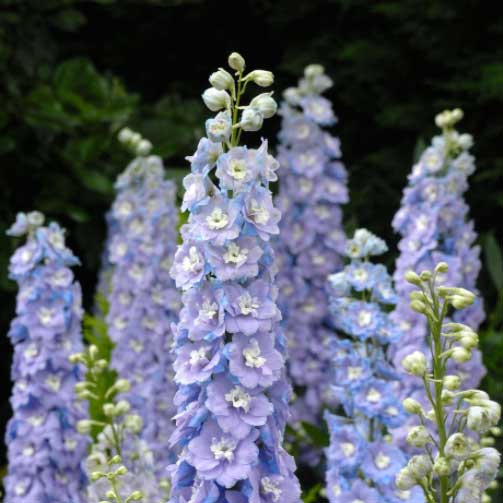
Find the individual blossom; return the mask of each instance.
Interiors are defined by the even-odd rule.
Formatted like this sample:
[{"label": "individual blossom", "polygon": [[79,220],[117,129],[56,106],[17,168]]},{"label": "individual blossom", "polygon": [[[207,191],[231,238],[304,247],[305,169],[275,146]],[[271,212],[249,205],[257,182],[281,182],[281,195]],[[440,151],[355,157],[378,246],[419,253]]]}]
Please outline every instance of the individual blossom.
[{"label": "individual blossom", "polygon": [[[402,448],[389,444],[389,432],[403,425],[407,417],[398,397],[399,374],[389,358],[389,347],[401,339],[402,333],[389,317],[389,307],[396,299],[391,279],[384,266],[372,263],[369,258],[383,253],[388,249],[382,240],[365,229],[358,229],[351,240],[347,240],[345,253],[351,262],[342,270],[329,277],[330,306],[335,326],[340,334],[333,339],[332,348],[333,368],[331,374],[332,388],[336,402],[344,415],[337,415],[326,410],[325,414],[330,436],[330,443],[326,451],[327,463],[326,490],[330,503],[369,501],[380,503],[395,501],[421,503],[425,501],[421,493],[401,490],[394,482],[396,473],[405,465],[406,459]],[[337,482],[337,475],[342,479]]]},{"label": "individual blossom", "polygon": [[[176,188],[173,182],[164,179],[165,173],[161,159],[142,150],[137,143],[135,149],[136,156],[116,182],[117,195],[110,211],[110,216],[114,222],[114,233],[108,244],[108,260],[112,269],[108,299],[109,309],[107,317],[108,333],[114,345],[111,365],[123,377],[131,381],[131,388],[123,395],[142,417],[146,426],[142,431],[142,437],[154,454],[156,462],[166,464],[171,461],[168,443],[172,428],[171,418],[175,414],[172,357],[169,350],[172,342],[171,323],[177,319],[181,299],[169,274],[176,248],[176,230],[178,218],[175,204]],[[203,271],[198,269],[197,250],[188,250],[185,262],[181,266],[189,281]],[[122,132],[118,135],[127,146],[124,136]]]},{"label": "individual blossom", "polygon": [[[341,255],[344,251],[346,238],[342,226],[342,205],[348,201],[347,174],[341,160],[340,140],[326,131],[323,127],[335,125],[337,120],[329,100],[320,95],[333,84],[320,65],[308,65],[297,86],[285,90],[281,107],[282,125],[279,137],[278,159],[281,165],[280,190],[275,201],[283,215],[280,227],[281,234],[274,242],[279,262],[278,283],[289,287],[280,288],[279,301],[283,315],[283,325],[288,342],[289,352],[288,373],[295,390],[290,423],[297,430],[303,420],[316,425],[321,423],[323,407],[332,403],[331,389],[326,375],[331,365],[328,344],[333,334],[325,292],[326,277],[342,267]],[[305,459],[314,463],[322,452],[309,449]]]},{"label": "individual blossom", "polygon": [[[300,503],[300,487],[295,475],[295,463],[282,447],[290,394],[285,368],[285,340],[279,325],[281,316],[277,303],[278,291],[275,282],[274,252],[270,244],[271,237],[279,233],[280,212],[274,206],[268,183],[277,179],[278,162],[268,153],[265,139],[257,150],[238,145],[243,131],[254,131],[277,110],[271,93],[263,93],[246,105],[242,105],[244,90],[253,83],[263,87],[273,78],[271,73],[260,70],[244,73],[245,61],[235,52],[229,57],[229,65],[237,71],[235,80],[226,70],[220,69],[209,78],[213,88],[205,92],[203,99],[210,110],[220,111],[216,118],[207,120],[207,137],[201,140],[195,155],[189,158],[192,172],[185,178],[184,208],[189,210],[188,220],[181,230],[183,241],[176,252],[171,273],[178,287],[184,290],[179,322],[173,325],[175,382],[178,388],[174,399],[179,411],[174,417],[176,428],[171,437],[171,445],[178,455],[176,462],[170,468],[172,486],[169,503],[221,502],[238,503]],[[228,134],[227,119],[233,120]]]},{"label": "individual blossom", "polygon": [[15,236],[27,235],[26,243],[21,245],[11,258],[9,271],[11,279],[17,282],[19,289],[17,297],[16,318],[12,321],[8,335],[14,347],[12,371],[13,389],[11,400],[13,415],[8,424],[6,434],[8,469],[4,482],[6,503],[25,503],[29,501],[84,502],[83,487],[85,476],[80,465],[86,454],[86,441],[76,433],[76,422],[83,417],[83,409],[77,404],[73,389],[79,374],[77,367],[68,361],[68,356],[81,348],[82,299],[80,286],[74,277],[71,267],[80,263],[65,243],[64,231],[55,222],[43,227],[44,217],[39,211],[26,214],[20,212],[7,234]]},{"label": "individual blossom", "polygon": [[[405,333],[401,344],[393,349],[395,363],[400,366],[401,350],[406,345],[408,354],[418,350],[426,353],[428,332],[425,316],[410,309],[408,296],[413,287],[404,279],[406,271],[432,270],[438,262],[445,262],[449,266],[444,278],[446,282],[476,291],[476,280],[480,269],[479,248],[475,243],[477,237],[473,222],[469,220],[469,208],[464,199],[464,194],[468,188],[468,177],[475,171],[475,160],[469,151],[473,143],[471,135],[459,133],[454,127],[464,115],[460,109],[439,113],[435,120],[443,132],[433,138],[430,146],[426,149],[413,167],[403,194],[401,205],[393,220],[393,228],[400,236],[399,248],[400,254],[397,260],[394,276],[399,299],[392,317]],[[465,388],[476,387],[485,373],[479,351],[473,351],[469,372],[459,375],[462,379],[461,386]],[[453,320],[468,324],[476,330],[484,318],[482,301],[478,299],[469,309],[453,312]],[[421,381],[403,374],[401,395],[403,399],[421,386]],[[457,370],[455,362],[451,360],[452,371]]]},{"label": "individual blossom", "polygon": [[403,358],[404,370],[413,378],[422,383],[422,391],[415,391],[415,395],[432,409],[425,410],[415,398],[409,397],[404,400],[404,408],[421,422],[420,426],[409,427],[406,439],[408,445],[425,452],[410,458],[407,465],[397,474],[396,486],[404,491],[420,487],[429,503],[461,503],[486,501],[485,491],[496,477],[500,461],[500,454],[493,447],[481,447],[485,439],[480,437],[488,432],[499,423],[501,416],[501,406],[490,399],[487,393],[476,389],[462,389],[460,376],[447,373],[453,360],[460,369],[470,360],[477,347],[478,337],[469,325],[448,321],[454,317],[452,312],[470,308],[476,301],[476,295],[464,287],[445,286],[444,279],[448,276],[449,268],[447,262],[438,262],[433,271],[426,269],[419,274],[411,270],[406,273],[405,281],[414,287],[410,295],[410,308],[427,320],[429,331],[427,343],[428,357],[417,351]]}]

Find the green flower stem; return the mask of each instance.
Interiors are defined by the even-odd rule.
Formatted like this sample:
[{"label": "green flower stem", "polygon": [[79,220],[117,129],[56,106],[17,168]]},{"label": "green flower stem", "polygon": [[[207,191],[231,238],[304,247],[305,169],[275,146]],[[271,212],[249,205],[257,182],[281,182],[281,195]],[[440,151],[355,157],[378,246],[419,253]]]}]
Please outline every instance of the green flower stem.
[{"label": "green flower stem", "polygon": [[115,498],[117,503],[123,503],[119,493],[118,491],[117,484],[115,477],[110,477],[109,480],[110,480],[110,484],[114,493]]}]

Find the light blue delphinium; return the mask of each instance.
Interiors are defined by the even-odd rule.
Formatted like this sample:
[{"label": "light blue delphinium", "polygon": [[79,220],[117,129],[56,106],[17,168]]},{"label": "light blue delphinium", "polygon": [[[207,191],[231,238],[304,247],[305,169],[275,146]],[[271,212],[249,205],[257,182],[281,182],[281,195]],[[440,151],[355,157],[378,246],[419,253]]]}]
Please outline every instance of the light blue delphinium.
[{"label": "light blue delphinium", "polygon": [[343,270],[329,277],[330,306],[337,329],[347,337],[338,336],[333,342],[333,392],[343,414],[337,415],[327,411],[325,415],[330,434],[330,444],[326,451],[327,460],[326,491],[330,503],[348,503],[364,501],[375,503],[423,503],[424,499],[420,490],[402,491],[395,487],[394,480],[396,473],[405,465],[405,456],[400,448],[390,443],[389,430],[401,426],[405,420],[405,414],[398,397],[398,373],[387,359],[387,350],[390,345],[398,343],[402,334],[390,318],[388,313],[397,300],[390,277],[383,265],[370,263],[369,258],[383,253],[388,249],[383,241],[365,229],[358,229],[346,246],[346,255],[351,261]]},{"label": "light blue delphinium", "polygon": [[112,269],[110,281],[109,312],[107,317],[108,333],[115,346],[112,352],[111,367],[116,369],[121,377],[130,380],[131,388],[124,396],[143,419],[142,437],[147,443],[161,472],[173,459],[169,446],[169,438],[173,429],[172,417],[177,411],[173,401],[176,388],[173,379],[171,346],[172,340],[170,324],[177,319],[180,306],[180,297],[169,272],[176,247],[178,215],[176,205],[176,186],[172,181],[164,179],[165,173],[161,158],[147,154],[152,146],[137,133],[124,129],[119,134],[119,139],[135,150],[136,157],[118,178],[116,183],[117,195],[110,212],[110,217],[113,221],[113,231],[108,243],[108,260]]},{"label": "light blue delphinium", "polygon": [[85,477],[80,465],[86,454],[86,442],[77,432],[75,427],[83,412],[75,400],[74,386],[78,380],[78,368],[68,361],[68,355],[81,348],[81,325],[82,314],[80,285],[76,282],[70,268],[80,262],[65,245],[64,232],[55,222],[43,227],[44,217],[39,212],[19,213],[15,223],[7,233],[13,236],[27,235],[27,240],[12,256],[9,269],[10,277],[19,284],[15,317],[11,325],[8,335],[14,347],[14,355],[11,375],[14,385],[11,400],[13,415],[7,427],[6,440],[8,451],[8,473],[4,481],[6,503],[50,502],[59,503],[80,503],[84,501],[82,491]]}]

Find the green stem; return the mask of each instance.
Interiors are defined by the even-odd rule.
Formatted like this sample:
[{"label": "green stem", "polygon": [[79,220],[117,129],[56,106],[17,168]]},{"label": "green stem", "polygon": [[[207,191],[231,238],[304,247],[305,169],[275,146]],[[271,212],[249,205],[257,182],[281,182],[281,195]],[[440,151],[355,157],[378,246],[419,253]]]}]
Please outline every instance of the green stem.
[{"label": "green stem", "polygon": [[117,503],[122,503],[122,499],[119,494],[115,478],[110,478],[110,483]]},{"label": "green stem", "polygon": [[[237,85],[236,96],[235,102],[233,103],[232,118],[232,126],[234,126],[237,122],[240,100],[241,96],[244,91],[244,88],[242,88],[242,74],[243,73],[239,72]],[[233,127],[231,137],[230,143],[232,147],[236,146],[239,140],[238,129]]]}]

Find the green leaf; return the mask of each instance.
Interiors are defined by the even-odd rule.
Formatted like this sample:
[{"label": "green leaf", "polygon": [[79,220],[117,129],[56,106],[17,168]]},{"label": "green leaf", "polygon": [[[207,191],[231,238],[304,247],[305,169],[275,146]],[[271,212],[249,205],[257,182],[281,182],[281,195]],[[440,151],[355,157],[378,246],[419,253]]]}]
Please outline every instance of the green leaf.
[{"label": "green leaf", "polygon": [[326,428],[321,429],[314,425],[303,421],[301,423],[305,431],[312,441],[315,447],[327,447],[329,444],[329,436],[328,432]]},{"label": "green leaf", "polygon": [[485,262],[491,278],[497,290],[499,291],[503,290],[503,254],[496,240],[494,233],[491,232],[486,235],[484,246]]},{"label": "green leaf", "polygon": [[320,492],[322,488],[322,485],[318,483],[309,489],[307,493],[303,495],[302,499],[304,503],[314,503],[318,501],[318,499]]},{"label": "green leaf", "polygon": [[82,26],[86,23],[86,17],[79,11],[75,9],[67,9],[58,13],[51,18],[51,22],[57,27],[65,31],[72,32],[76,31]]}]

